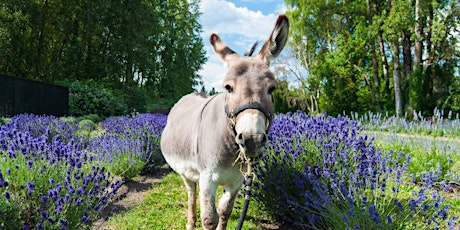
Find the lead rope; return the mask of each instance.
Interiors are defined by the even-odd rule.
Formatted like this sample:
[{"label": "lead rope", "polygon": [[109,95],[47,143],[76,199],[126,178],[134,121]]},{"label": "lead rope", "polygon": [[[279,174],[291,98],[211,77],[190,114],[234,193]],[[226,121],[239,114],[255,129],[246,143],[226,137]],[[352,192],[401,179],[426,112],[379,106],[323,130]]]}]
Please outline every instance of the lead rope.
[{"label": "lead rope", "polygon": [[[247,170],[245,174],[244,172],[244,175],[246,183],[245,190],[244,203],[242,211],[240,215],[240,216],[236,230],[241,230],[243,225],[244,220],[246,216],[249,205],[251,193],[251,187],[253,179],[253,173],[251,169],[252,163],[253,162],[249,161],[247,163]],[[243,155],[245,154],[240,154],[240,156]],[[246,157],[242,158],[245,159]]]}]

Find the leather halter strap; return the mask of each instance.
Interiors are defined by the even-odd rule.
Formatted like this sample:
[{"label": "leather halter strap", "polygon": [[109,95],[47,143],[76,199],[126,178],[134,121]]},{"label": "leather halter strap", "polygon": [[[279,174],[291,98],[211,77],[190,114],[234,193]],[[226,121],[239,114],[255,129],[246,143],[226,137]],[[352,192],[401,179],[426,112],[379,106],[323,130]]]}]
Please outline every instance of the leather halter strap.
[{"label": "leather halter strap", "polygon": [[245,104],[236,108],[232,111],[229,111],[228,107],[226,105],[225,107],[225,111],[229,119],[230,119],[232,128],[235,135],[236,137],[237,133],[235,129],[236,125],[236,118],[239,114],[245,110],[250,109],[254,109],[258,110],[264,114],[266,118],[266,130],[268,130],[269,126],[270,123],[273,117],[273,115],[264,108],[261,104],[255,103],[248,103],[250,104]]},{"label": "leather halter strap", "polygon": [[255,103],[251,103],[249,104],[245,104],[236,108],[232,111],[229,111],[227,106],[226,105],[225,110],[226,112],[228,117],[232,119],[237,117],[239,113],[243,112],[245,110],[250,109],[254,109],[258,110],[264,114],[267,119],[271,121],[273,115],[266,110],[261,104]]}]

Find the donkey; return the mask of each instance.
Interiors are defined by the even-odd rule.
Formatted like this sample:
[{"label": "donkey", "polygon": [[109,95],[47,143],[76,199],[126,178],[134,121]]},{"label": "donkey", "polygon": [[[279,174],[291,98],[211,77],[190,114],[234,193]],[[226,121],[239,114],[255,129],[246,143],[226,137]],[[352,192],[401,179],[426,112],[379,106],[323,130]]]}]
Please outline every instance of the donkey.
[{"label": "donkey", "polygon": [[[181,175],[188,193],[188,216],[187,229],[194,229],[197,220],[196,201],[196,190],[199,185],[199,197],[201,208],[200,216],[203,229],[225,229],[233,208],[235,198],[242,185],[244,179],[241,170],[243,162],[236,163],[240,154],[249,158],[260,158],[267,140],[267,132],[273,116],[273,103],[272,92],[277,88],[277,82],[269,68],[270,61],[280,53],[286,43],[289,29],[289,21],[285,15],[279,15],[274,30],[257,55],[252,57],[253,48],[248,56],[240,56],[226,45],[217,34],[211,34],[210,42],[214,50],[227,65],[228,71],[224,80],[225,92],[212,96],[197,93],[184,96],[171,109],[166,126],[161,136],[161,148],[163,156],[172,169]],[[218,186],[223,186],[224,190],[216,210],[216,191]]]}]

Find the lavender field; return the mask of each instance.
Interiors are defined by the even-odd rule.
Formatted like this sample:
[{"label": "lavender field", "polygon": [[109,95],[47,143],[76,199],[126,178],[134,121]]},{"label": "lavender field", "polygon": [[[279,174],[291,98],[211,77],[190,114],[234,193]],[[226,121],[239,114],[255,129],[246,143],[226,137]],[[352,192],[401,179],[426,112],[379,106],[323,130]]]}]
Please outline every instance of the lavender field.
[{"label": "lavender field", "polygon": [[[270,140],[266,154],[256,166],[257,179],[254,184],[253,200],[263,206],[275,219],[291,223],[303,229],[453,229],[459,226],[457,216],[460,212],[460,206],[455,193],[460,166],[456,163],[459,153],[455,146],[451,148],[432,148],[428,151],[423,151],[424,147],[411,146],[378,139],[383,130],[369,129],[361,120],[342,117],[314,117],[299,112],[277,115],[269,134]],[[164,164],[159,148],[159,140],[167,118],[163,115],[140,114],[140,115],[109,118],[98,124],[92,121],[75,118],[59,118],[48,116],[20,115],[4,121],[0,128],[0,228],[13,229],[80,229],[91,228],[93,222],[102,217],[100,213],[112,199],[123,182]],[[452,134],[459,131],[452,121]]]}]

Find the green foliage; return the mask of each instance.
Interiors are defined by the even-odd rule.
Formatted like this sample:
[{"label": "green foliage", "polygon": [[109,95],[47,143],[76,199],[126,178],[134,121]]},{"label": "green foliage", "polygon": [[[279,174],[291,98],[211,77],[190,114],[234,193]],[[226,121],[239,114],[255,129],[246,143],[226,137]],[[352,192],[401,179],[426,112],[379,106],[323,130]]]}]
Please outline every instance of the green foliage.
[{"label": "green foliage", "polygon": [[123,98],[113,91],[107,88],[100,84],[96,83],[92,81],[82,82],[76,81],[68,84],[69,90],[69,114],[76,116],[82,116],[86,115],[95,114],[100,117],[105,117],[125,114],[128,110],[127,106]]},{"label": "green foliage", "polygon": [[214,87],[212,87],[209,93],[209,95],[214,95],[218,93]]},{"label": "green foliage", "polygon": [[88,120],[94,123],[98,123],[102,121],[104,119],[102,118],[96,114],[89,114],[87,115],[86,115],[75,118],[76,121],[79,122],[84,120]]},{"label": "green foliage", "polygon": [[128,154],[123,152],[116,152],[113,157],[117,159],[117,163],[102,163],[110,172],[125,179],[130,180],[134,177],[140,175],[140,174],[147,164],[147,162],[140,156],[132,154]]},{"label": "green foliage", "polygon": [[[458,111],[459,106],[455,105],[458,88],[452,86],[458,77],[459,50],[456,49],[459,39],[454,32],[460,24],[460,4],[456,1],[433,2],[422,0],[418,1],[416,6],[413,1],[395,0],[388,4],[384,1],[311,1],[284,0],[289,9],[287,13],[291,20],[290,45],[308,73],[308,80],[313,80],[321,83],[319,93],[320,111],[324,111],[335,116],[344,110],[362,113],[367,111],[394,110],[396,102],[407,110],[432,111],[435,107]],[[422,44],[420,53],[424,55],[420,64],[415,65],[415,48],[415,44]],[[395,94],[395,85],[400,85],[401,94]],[[394,76],[397,72],[401,78],[395,83]],[[398,69],[392,69],[392,64],[399,64]],[[396,59],[394,55],[398,55],[399,63],[392,63]],[[452,108],[449,103],[455,103]]]},{"label": "green foliage", "polygon": [[454,77],[453,83],[448,87],[449,93],[449,95],[443,100],[439,100],[437,103],[441,109],[446,110],[444,111],[452,110],[450,111],[460,112],[460,78],[456,77],[455,79]]},{"label": "green foliage", "polygon": [[83,119],[78,122],[78,129],[75,133],[75,135],[79,136],[83,136],[87,138],[89,138],[92,132],[96,130],[97,126],[92,120],[87,119]]},{"label": "green foliage", "polygon": [[5,124],[11,121],[11,118],[6,118],[0,117],[0,126]]},{"label": "green foliage", "polygon": [[[455,89],[452,88],[458,81],[457,77],[452,76],[455,71],[450,70],[448,63],[444,67],[437,65],[427,67],[424,72],[420,67],[409,76],[409,84],[417,87],[410,87],[409,95],[412,106],[412,108],[418,111],[432,111],[436,107],[441,108],[447,111],[451,110],[456,111],[460,109],[456,109],[455,100],[458,94],[455,94]],[[452,99],[453,105],[446,104],[446,102]]]},{"label": "green foliage", "polygon": [[298,90],[290,90],[288,84],[289,83],[285,80],[282,80],[278,81],[278,87],[273,93],[274,106],[274,110],[278,113],[281,113],[294,112],[298,110],[305,110],[306,108],[307,107],[303,104],[307,101],[306,100],[300,96]]},{"label": "green foliage", "polygon": [[[200,77],[197,73],[206,59],[200,34],[201,26],[198,21],[200,14],[198,10],[199,1],[181,1],[177,0],[163,1],[143,0],[127,1],[123,0],[81,1],[32,1],[12,0],[0,4],[0,51],[0,73],[49,82],[71,82],[75,81],[86,82],[90,80],[103,84],[103,89],[96,87],[98,92],[88,98],[83,104],[83,108],[72,108],[75,115],[85,115],[89,112],[105,116],[119,113],[112,111],[103,111],[99,108],[91,108],[86,102],[98,104],[93,107],[101,107],[101,102],[95,96],[107,97],[114,93],[123,98],[127,109],[145,113],[147,103],[153,98],[164,98],[176,101],[180,96],[193,91],[193,86],[199,83]],[[84,96],[80,95],[79,100]]]}]

